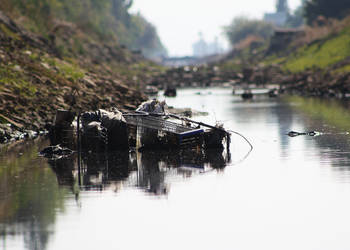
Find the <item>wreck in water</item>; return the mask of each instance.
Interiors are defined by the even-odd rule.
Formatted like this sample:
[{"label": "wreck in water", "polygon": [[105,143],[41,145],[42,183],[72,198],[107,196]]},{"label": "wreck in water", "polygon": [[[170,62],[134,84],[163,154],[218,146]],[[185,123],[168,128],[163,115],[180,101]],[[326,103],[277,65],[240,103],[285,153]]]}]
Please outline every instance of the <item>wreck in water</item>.
[{"label": "wreck in water", "polygon": [[93,112],[86,112],[75,116],[72,112],[61,110],[57,111],[55,122],[50,132],[50,137],[52,144],[59,144],[76,148],[83,151],[91,151],[98,152],[106,150],[129,150],[134,148],[139,151],[153,149],[194,149],[198,150],[217,149],[223,150],[225,147],[229,150],[230,138],[230,133],[220,126],[213,126],[192,120],[188,118],[170,114],[155,114],[143,112],[122,113],[116,109],[109,111],[100,109]]}]

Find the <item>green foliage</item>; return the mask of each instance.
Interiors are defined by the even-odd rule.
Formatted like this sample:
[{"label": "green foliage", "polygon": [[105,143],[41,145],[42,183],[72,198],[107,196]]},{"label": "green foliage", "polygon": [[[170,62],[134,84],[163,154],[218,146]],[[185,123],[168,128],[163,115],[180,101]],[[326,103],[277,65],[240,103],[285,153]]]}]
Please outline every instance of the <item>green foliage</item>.
[{"label": "green foliage", "polygon": [[114,16],[115,16],[117,20],[121,20],[122,21],[128,26],[130,20],[130,16],[128,12],[129,8],[132,6],[133,0],[112,0],[112,5]]},{"label": "green foliage", "polygon": [[306,2],[305,7],[305,15],[308,24],[312,24],[319,16],[323,16],[327,18],[334,18],[339,19],[343,18],[348,14],[350,13],[350,1],[348,0],[331,0],[333,1],[325,0],[310,0]]},{"label": "green foliage", "polygon": [[[128,11],[132,4],[133,0],[86,0],[82,1],[78,0],[1,0],[0,6],[4,8],[9,12],[18,17],[24,17],[23,25],[28,29],[48,37],[50,33],[58,22],[64,21],[75,24],[82,31],[98,42],[113,44],[117,43],[125,45],[131,49],[141,50],[150,55],[156,52],[164,53],[165,49],[161,43],[156,30],[149,22],[139,15],[131,15]],[[79,54],[84,54],[83,46],[75,41],[74,46]],[[59,49],[63,55],[67,54],[67,49],[60,44]]]},{"label": "green foliage", "polygon": [[137,50],[139,49],[142,50],[143,54],[148,57],[155,57],[164,56],[167,54],[166,50],[163,46],[157,34],[156,28],[143,17],[139,14],[132,16],[131,22],[131,26],[133,27],[131,36],[133,37],[131,44],[131,48]]},{"label": "green foliage", "polygon": [[49,28],[49,26],[52,22],[52,16],[50,4],[49,0],[43,0],[45,1],[37,0],[29,0],[25,1],[17,0],[4,0],[2,1],[7,2],[6,6],[10,6],[14,13],[18,16],[23,16],[27,17],[24,23],[28,29],[34,32],[46,32]]},{"label": "green foliage", "polygon": [[273,33],[273,28],[272,24],[268,23],[267,22],[255,19],[251,19],[244,17],[236,17],[229,26],[224,27],[224,30],[225,34],[232,45],[236,44],[250,36],[256,36],[260,37],[264,39],[268,39]]}]

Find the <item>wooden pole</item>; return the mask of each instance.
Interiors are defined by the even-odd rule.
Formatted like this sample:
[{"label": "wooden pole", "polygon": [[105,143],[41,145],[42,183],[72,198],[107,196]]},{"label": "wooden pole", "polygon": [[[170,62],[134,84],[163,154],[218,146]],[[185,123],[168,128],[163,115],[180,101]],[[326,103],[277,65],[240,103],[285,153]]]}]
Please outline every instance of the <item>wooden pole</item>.
[{"label": "wooden pole", "polygon": [[80,129],[80,113],[79,111],[77,118],[77,143],[78,159],[78,181],[80,187],[81,185],[81,146]]}]

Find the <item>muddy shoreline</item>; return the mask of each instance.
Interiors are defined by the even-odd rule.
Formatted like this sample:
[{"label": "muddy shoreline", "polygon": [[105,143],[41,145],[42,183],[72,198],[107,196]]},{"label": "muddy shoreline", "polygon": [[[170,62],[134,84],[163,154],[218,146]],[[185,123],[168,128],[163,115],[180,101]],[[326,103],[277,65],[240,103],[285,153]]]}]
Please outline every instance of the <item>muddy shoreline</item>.
[{"label": "muddy shoreline", "polygon": [[165,83],[177,88],[188,87],[235,86],[243,86],[248,88],[251,83],[258,86],[273,85],[277,85],[281,91],[291,94],[295,94],[305,96],[315,96],[325,98],[346,98],[350,97],[350,73],[329,74],[322,70],[311,70],[299,73],[294,73],[286,72],[278,66],[270,66],[266,67],[262,66],[246,67],[238,71],[221,69],[218,65],[208,65],[199,67],[195,66],[189,66],[170,69],[165,73],[153,78],[149,84],[163,89]]},{"label": "muddy shoreline", "polygon": [[[53,127],[54,119],[49,123],[45,124],[43,127],[36,130],[27,129],[22,125],[17,123],[13,124],[9,123],[4,124],[0,124],[0,146],[8,145],[13,143],[18,142],[35,139],[42,136],[47,136],[50,132]],[[167,108],[167,112],[176,115],[184,117],[205,116],[209,114],[206,112],[202,112],[189,108],[176,108],[171,106]],[[126,111],[133,111],[131,110],[123,110]]]}]

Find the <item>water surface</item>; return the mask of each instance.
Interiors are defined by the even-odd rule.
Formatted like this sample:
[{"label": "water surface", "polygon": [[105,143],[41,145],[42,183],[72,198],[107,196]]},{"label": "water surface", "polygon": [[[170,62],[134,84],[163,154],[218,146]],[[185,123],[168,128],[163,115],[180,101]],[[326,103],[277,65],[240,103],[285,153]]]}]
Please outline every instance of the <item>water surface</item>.
[{"label": "water surface", "polygon": [[[82,170],[78,172],[76,155],[69,159],[52,161],[38,157],[37,152],[49,143],[44,139],[1,149],[0,166],[0,247],[7,250],[22,249],[45,249],[49,250],[74,249],[244,249],[295,250],[349,249],[350,217],[350,137],[348,133],[349,116],[346,103],[288,98],[257,97],[250,101],[242,101],[239,96],[233,96],[230,89],[189,89],[178,91],[178,97],[166,99],[168,104],[178,107],[191,107],[196,110],[209,112],[209,116],[195,118],[213,124],[217,122],[225,124],[225,128],[240,132],[255,146],[248,157],[249,145],[238,135],[232,135],[231,158],[228,163],[227,155],[212,151],[209,157],[188,155],[184,156],[177,153],[152,152],[126,155],[113,154],[83,155]],[[322,134],[316,137],[302,136],[291,138],[285,134],[292,130],[301,132],[318,130]]]}]

